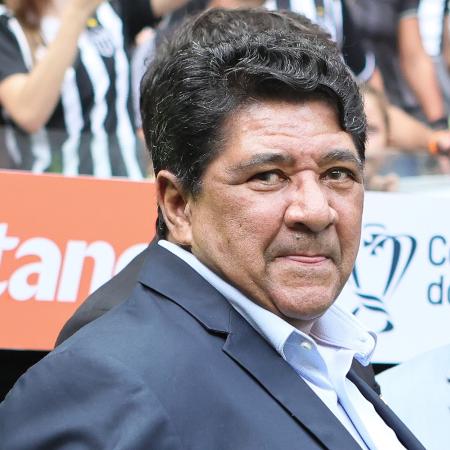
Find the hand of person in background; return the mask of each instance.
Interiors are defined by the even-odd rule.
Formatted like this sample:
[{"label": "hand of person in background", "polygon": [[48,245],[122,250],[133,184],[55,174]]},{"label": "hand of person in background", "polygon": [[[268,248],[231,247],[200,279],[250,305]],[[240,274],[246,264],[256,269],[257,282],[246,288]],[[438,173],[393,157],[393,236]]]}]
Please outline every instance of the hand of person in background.
[{"label": "hand of person in background", "polygon": [[437,158],[437,162],[440,174],[450,174],[450,130],[439,130],[432,133],[428,144],[428,148],[429,152]]},{"label": "hand of person in background", "polygon": [[441,130],[433,131],[430,135],[428,145],[428,149],[431,154],[436,155],[441,155],[450,156],[450,130]]}]

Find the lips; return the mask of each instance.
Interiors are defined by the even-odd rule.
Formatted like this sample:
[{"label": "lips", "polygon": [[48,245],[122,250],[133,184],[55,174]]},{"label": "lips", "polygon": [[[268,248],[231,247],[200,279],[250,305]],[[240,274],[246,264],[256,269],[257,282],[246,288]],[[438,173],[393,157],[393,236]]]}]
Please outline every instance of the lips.
[{"label": "lips", "polygon": [[329,258],[325,256],[321,255],[287,255],[283,257],[286,258],[292,261],[305,264],[319,264],[324,262],[328,260]]},{"label": "lips", "polygon": [[341,260],[339,246],[334,242],[324,236],[321,238],[311,238],[311,236],[305,236],[301,242],[297,240],[289,242],[277,243],[267,252],[268,260],[273,260],[277,259],[302,264],[318,265],[327,262],[333,262],[336,264]]}]

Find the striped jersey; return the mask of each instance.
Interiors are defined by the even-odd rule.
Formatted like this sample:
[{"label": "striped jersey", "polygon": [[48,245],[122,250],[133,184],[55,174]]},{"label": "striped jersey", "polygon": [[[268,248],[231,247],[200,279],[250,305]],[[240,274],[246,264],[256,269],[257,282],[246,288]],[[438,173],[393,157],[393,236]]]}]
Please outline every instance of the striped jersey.
[{"label": "striped jersey", "polygon": [[[3,108],[0,130],[0,161],[8,161],[8,168],[38,172],[57,172],[69,175],[87,174],[101,177],[122,176],[140,180],[144,176],[146,163],[143,149],[135,134],[132,111],[130,70],[124,37],[124,25],[118,9],[109,2],[104,2],[97,9],[95,15],[90,18],[78,41],[78,52],[73,66],[67,69],[61,88],[60,100],[47,124],[36,133],[29,134],[16,125]],[[6,7],[0,5],[0,82],[10,75],[29,72],[33,67],[33,60],[28,42],[19,22]],[[60,23],[56,17],[44,17],[41,24],[41,35],[44,43],[48,44],[56,37]],[[35,53],[36,60],[46,50],[44,46]]]}]

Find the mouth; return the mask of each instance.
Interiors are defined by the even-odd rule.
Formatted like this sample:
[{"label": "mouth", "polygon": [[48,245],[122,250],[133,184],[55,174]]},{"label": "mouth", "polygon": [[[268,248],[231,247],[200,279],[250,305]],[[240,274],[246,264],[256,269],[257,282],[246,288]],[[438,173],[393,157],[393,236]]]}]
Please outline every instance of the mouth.
[{"label": "mouth", "polygon": [[282,257],[291,261],[303,264],[312,265],[317,265],[328,261],[330,258],[324,255],[299,255],[293,254],[295,255],[286,255]]}]

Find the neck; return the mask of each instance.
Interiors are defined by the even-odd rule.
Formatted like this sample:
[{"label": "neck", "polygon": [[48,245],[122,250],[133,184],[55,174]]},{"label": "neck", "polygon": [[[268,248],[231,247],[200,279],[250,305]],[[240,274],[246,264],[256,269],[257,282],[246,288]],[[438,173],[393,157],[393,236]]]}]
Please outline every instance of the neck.
[{"label": "neck", "polygon": [[291,325],[300,331],[307,335],[309,335],[314,324],[318,318],[309,320],[294,319],[290,319],[285,317],[284,319]]}]

